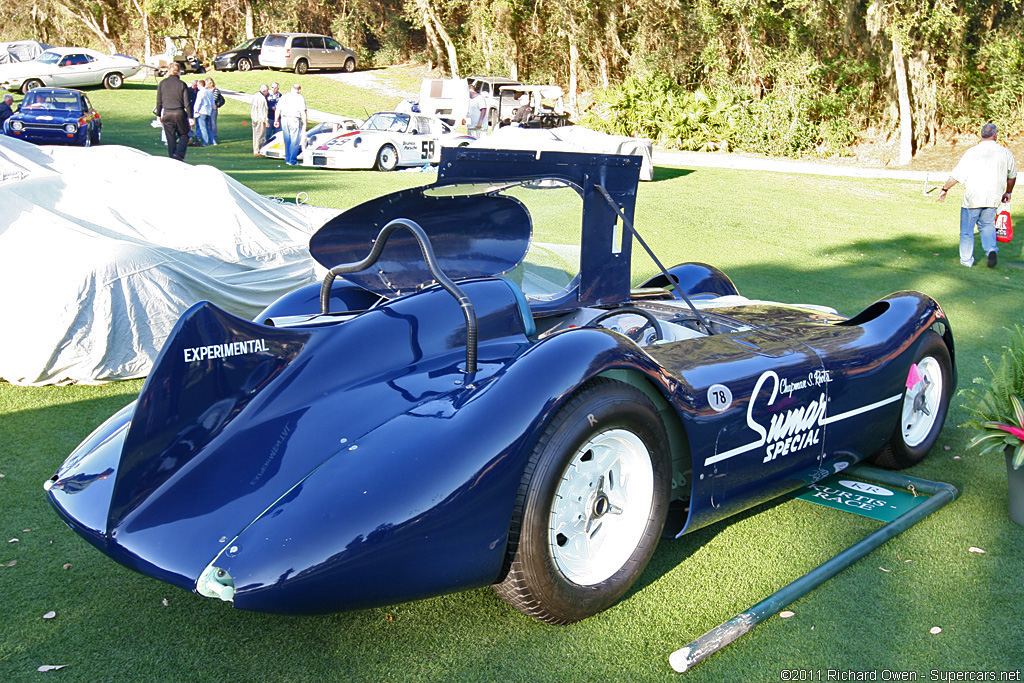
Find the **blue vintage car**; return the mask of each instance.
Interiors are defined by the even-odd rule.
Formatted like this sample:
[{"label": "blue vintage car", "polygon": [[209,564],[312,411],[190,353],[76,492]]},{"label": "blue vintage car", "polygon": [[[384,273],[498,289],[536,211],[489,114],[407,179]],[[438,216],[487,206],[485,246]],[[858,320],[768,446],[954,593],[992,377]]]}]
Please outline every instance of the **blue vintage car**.
[{"label": "blue vintage car", "polygon": [[10,136],[38,144],[51,144],[89,146],[101,143],[101,122],[99,113],[90,105],[87,95],[81,91],[73,89],[39,87],[26,92],[18,110],[4,123],[4,132]]},{"label": "blue vintage car", "polygon": [[[615,604],[643,571],[660,537],[673,539],[867,459],[895,469],[918,463],[936,443],[956,381],[952,330],[937,302],[912,290],[887,295],[850,319],[822,306],[788,305],[745,298],[721,270],[695,262],[663,268],[631,226],[641,161],[633,156],[446,148],[435,184],[397,192],[359,205],[328,222],[310,241],[311,254],[331,271],[323,282],[289,293],[250,322],[205,302],[194,305],[178,322],[136,401],[113,416],[76,449],[44,487],[61,518],[95,547],[129,568],[242,609],[281,613],[319,613],[383,605],[492,584],[513,607],[546,622],[569,624]],[[635,246],[648,252],[661,274],[633,287],[631,269]]]}]

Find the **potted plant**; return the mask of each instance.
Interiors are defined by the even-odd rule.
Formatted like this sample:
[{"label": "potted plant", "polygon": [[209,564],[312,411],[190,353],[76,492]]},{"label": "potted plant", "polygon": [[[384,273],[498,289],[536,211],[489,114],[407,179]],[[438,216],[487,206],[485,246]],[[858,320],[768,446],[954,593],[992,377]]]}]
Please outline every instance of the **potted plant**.
[{"label": "potted plant", "polygon": [[975,387],[962,392],[965,402],[963,406],[973,418],[964,425],[975,429],[977,433],[968,445],[969,448],[981,447],[981,454],[999,450],[1005,453],[1010,494],[1009,500],[1010,518],[1024,526],[1024,435],[1024,338],[1024,328],[1018,325],[1011,331],[1009,340],[998,363],[994,363],[986,357],[983,361],[991,376],[987,379],[979,378],[974,379]]}]

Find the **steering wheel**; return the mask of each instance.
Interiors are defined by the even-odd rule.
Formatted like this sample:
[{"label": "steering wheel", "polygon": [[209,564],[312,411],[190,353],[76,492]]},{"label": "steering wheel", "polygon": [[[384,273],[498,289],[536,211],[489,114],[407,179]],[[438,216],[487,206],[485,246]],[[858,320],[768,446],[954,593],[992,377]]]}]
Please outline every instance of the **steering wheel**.
[{"label": "steering wheel", "polygon": [[636,342],[640,342],[645,338],[643,333],[649,326],[654,331],[654,341],[665,338],[660,325],[660,321],[647,311],[636,307],[623,307],[604,312],[581,327],[586,328],[594,328],[599,326],[604,321],[616,316],[625,315],[636,315],[644,318],[647,322],[642,326],[623,334]]}]

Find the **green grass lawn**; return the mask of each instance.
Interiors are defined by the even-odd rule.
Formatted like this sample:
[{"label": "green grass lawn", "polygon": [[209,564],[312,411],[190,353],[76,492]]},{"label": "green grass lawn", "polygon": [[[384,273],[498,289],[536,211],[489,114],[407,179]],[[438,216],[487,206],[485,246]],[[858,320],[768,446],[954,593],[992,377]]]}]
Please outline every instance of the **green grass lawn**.
[{"label": "green grass lawn", "polygon": [[[42,483],[93,428],[138,393],[141,382],[25,389],[0,384],[0,635],[0,680],[135,681],[654,681],[675,679],[667,654],[803,574],[878,527],[877,523],[787,498],[676,540],[662,542],[646,573],[623,602],[597,616],[566,628],[530,621],[484,589],[390,607],[319,617],[284,617],[241,612],[121,568],[62,525],[45,500]],[[831,305],[850,316],[889,292],[915,288],[933,296],[944,306],[955,335],[961,388],[983,372],[982,357],[998,355],[1004,327],[1024,319],[1024,270],[1007,265],[1021,259],[1021,240],[1002,248],[999,268],[962,268],[957,259],[958,196],[940,205],[915,182],[845,179],[706,169],[657,168],[655,181],[640,186],[635,223],[664,262],[703,261],[722,268],[748,297]],[[966,451],[965,415],[955,398],[945,428],[931,457],[908,473],[955,484],[962,497],[789,607],[796,616],[770,619],[684,676],[691,681],[779,681],[782,669],[800,669],[826,679],[829,671],[910,671],[927,681],[934,671],[1017,671],[1024,663],[1024,529],[1008,521],[1004,461]],[[263,194],[287,197],[307,191],[313,204],[344,208],[391,190],[432,182],[434,174],[313,171],[251,156],[246,104],[229,101],[220,116],[221,145],[188,151],[187,163],[214,165]],[[89,91],[104,120],[104,144],[125,144],[160,155],[159,132],[149,127],[156,83],[131,81],[121,92]],[[316,75],[254,73],[215,75],[220,86],[251,92],[260,82],[299,80],[311,107],[358,116],[396,104]],[[194,206],[189,219],[200,220],[203,188],[179,188],[183,207]],[[635,250],[635,279],[654,274],[654,266]],[[43,675],[35,669],[50,664],[69,667]],[[128,192],[166,191],[141,184]],[[5,334],[17,333],[18,323],[6,321]]]}]

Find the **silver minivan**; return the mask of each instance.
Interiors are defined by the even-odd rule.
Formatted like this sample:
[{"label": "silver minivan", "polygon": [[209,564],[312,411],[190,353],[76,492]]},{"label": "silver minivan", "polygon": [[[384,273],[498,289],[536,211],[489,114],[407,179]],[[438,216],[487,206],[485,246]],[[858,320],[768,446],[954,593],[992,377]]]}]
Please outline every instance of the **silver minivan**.
[{"label": "silver minivan", "polygon": [[344,47],[332,37],[318,34],[298,33],[277,33],[268,35],[264,41],[259,56],[260,63],[265,67],[290,70],[301,75],[311,69],[341,69],[347,72],[355,71],[357,63],[356,53]]}]

